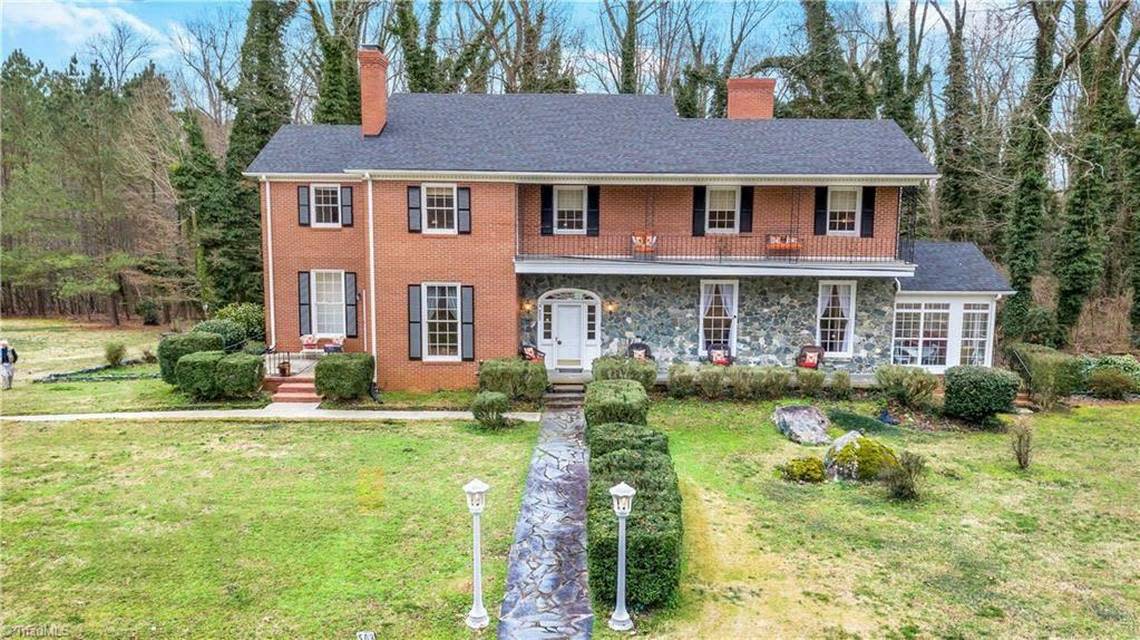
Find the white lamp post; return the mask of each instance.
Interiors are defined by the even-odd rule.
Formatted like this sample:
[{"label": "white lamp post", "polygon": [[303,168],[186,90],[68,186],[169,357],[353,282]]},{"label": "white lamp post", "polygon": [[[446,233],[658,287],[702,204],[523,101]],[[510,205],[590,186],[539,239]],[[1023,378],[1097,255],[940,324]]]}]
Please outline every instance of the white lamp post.
[{"label": "white lamp post", "polygon": [[484,607],[482,595],[481,551],[480,546],[480,514],[484,511],[485,501],[485,495],[489,488],[487,484],[477,479],[473,479],[462,488],[466,494],[468,507],[473,519],[473,559],[474,565],[473,588],[473,603],[466,619],[467,627],[474,629],[481,629],[487,626],[489,621],[487,613]]},{"label": "white lamp post", "polygon": [[635,493],[635,489],[623,482],[613,487],[609,491],[613,499],[613,509],[618,518],[618,566],[616,604],[615,609],[609,620],[609,628],[618,631],[625,631],[633,628],[633,624],[626,610],[625,597],[626,545],[626,519],[631,512],[632,502]]}]

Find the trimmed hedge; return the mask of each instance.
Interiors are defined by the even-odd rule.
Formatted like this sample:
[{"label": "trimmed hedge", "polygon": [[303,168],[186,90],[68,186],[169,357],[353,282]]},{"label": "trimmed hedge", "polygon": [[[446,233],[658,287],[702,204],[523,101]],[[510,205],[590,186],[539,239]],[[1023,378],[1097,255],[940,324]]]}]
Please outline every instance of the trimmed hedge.
[{"label": "trimmed hedge", "polygon": [[801,394],[806,397],[818,397],[822,392],[824,386],[826,375],[824,372],[817,369],[798,367],[796,370],[796,379],[797,385]]},{"label": "trimmed hedge", "polygon": [[1010,410],[1022,381],[1015,373],[1008,370],[977,366],[955,366],[946,370],[944,377],[944,387],[945,391],[944,410],[946,414],[979,424],[984,422],[997,413]]},{"label": "trimmed hedge", "polygon": [[792,382],[793,371],[786,367],[735,365],[731,366],[674,364],[669,370],[669,393],[674,397],[681,398],[699,395],[706,399],[719,399],[730,398],[746,400],[778,399],[786,395]]},{"label": "trimmed hedge", "polygon": [[227,355],[217,362],[216,371],[216,384],[218,388],[219,395],[230,398],[254,397],[261,391],[264,375],[264,359],[260,356],[240,352]]},{"label": "trimmed hedge", "polygon": [[665,454],[669,453],[667,436],[661,432],[651,429],[644,425],[623,423],[606,423],[587,427],[587,442],[591,456],[601,456],[622,449],[632,449],[646,451],[655,451]]},{"label": "trimmed hedge", "polygon": [[219,362],[225,355],[224,351],[199,351],[182,356],[177,362],[176,371],[179,388],[195,400],[209,400],[218,398],[221,394],[217,376],[217,366]]},{"label": "trimmed hedge", "polygon": [[655,361],[641,360],[624,356],[609,355],[596,358],[592,364],[592,374],[594,380],[606,380],[621,379],[634,380],[640,382],[646,391],[650,391],[656,383],[657,375],[657,369]]},{"label": "trimmed hedge", "polygon": [[852,395],[852,386],[850,373],[843,370],[837,370],[832,373],[830,378],[829,391],[830,395],[835,399],[844,400],[850,399]]},{"label": "trimmed hedge", "polygon": [[1099,370],[1105,369],[1116,370],[1122,372],[1131,378],[1140,389],[1140,362],[1133,355],[1107,355],[1098,357],[1087,357],[1083,359],[1083,371],[1085,378],[1091,382],[1091,375]]},{"label": "trimmed hedge", "polygon": [[1130,394],[1136,392],[1138,387],[1134,379],[1125,371],[1121,369],[1107,367],[1093,370],[1089,377],[1089,385],[1090,391],[1096,398],[1123,400]]},{"label": "trimmed hedge", "polygon": [[478,383],[479,391],[492,391],[505,394],[510,400],[535,402],[541,399],[549,385],[545,364],[541,362],[531,362],[515,357],[482,361],[479,366]]},{"label": "trimmed hedge", "polygon": [[176,369],[178,361],[184,356],[193,353],[205,351],[217,351],[223,349],[223,339],[221,335],[205,332],[193,332],[189,333],[178,334],[165,337],[158,343],[157,356],[160,366],[161,377],[167,384],[178,386],[178,378]]},{"label": "trimmed hedge", "polygon": [[217,334],[222,337],[224,350],[230,353],[240,350],[246,339],[246,332],[242,325],[234,321],[217,319],[202,321],[192,328],[190,332],[201,332]]},{"label": "trimmed hedge", "polygon": [[631,380],[603,380],[590,383],[587,387],[584,403],[584,411],[588,426],[613,422],[621,422],[645,425],[649,406],[649,399],[643,386],[638,382]]},{"label": "trimmed hedge", "polygon": [[622,449],[599,456],[591,455],[587,518],[589,587],[595,602],[609,606],[615,598],[617,558],[617,519],[613,511],[609,488],[625,481],[637,491],[626,527],[627,559],[627,606],[636,611],[668,604],[674,599],[680,579],[683,530],[680,493],[672,461],[667,454],[651,450]]},{"label": "trimmed hedge", "polygon": [[342,400],[359,398],[368,394],[371,387],[375,362],[371,354],[354,352],[355,353],[337,353],[325,355],[319,359],[315,367],[315,385],[317,393],[324,398],[332,400]]},{"label": "trimmed hedge", "polygon": [[1081,359],[1044,345],[1025,343],[1012,343],[1005,345],[1003,351],[1012,369],[1018,373],[1025,381],[1030,394],[1037,403],[1046,408],[1052,407],[1061,399],[1082,391],[1086,387],[1084,366]]},{"label": "trimmed hedge", "polygon": [[697,368],[691,365],[682,363],[678,363],[670,366],[668,373],[668,387],[669,393],[672,397],[681,398],[689,397],[695,394],[697,389],[696,382]]},{"label": "trimmed hedge", "polygon": [[510,410],[510,401],[505,393],[490,391],[482,391],[475,396],[471,409],[475,418],[483,428],[491,430],[501,429],[510,425],[504,414]]},{"label": "trimmed hedge", "polygon": [[247,302],[245,303],[230,303],[217,310],[214,315],[214,319],[232,321],[241,326],[247,339],[261,341],[265,340],[265,313],[263,305],[255,303]]},{"label": "trimmed hedge", "polygon": [[920,368],[895,365],[882,365],[875,369],[875,377],[876,383],[882,393],[889,399],[909,408],[916,409],[924,409],[929,406],[933,399],[933,394],[938,385],[937,378],[932,374]]}]

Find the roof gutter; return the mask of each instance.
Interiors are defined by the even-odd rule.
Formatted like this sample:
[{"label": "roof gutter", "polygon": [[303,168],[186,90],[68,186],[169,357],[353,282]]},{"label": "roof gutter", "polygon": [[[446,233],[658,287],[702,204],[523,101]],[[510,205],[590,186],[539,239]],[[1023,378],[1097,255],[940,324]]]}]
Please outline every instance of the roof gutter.
[{"label": "roof gutter", "polygon": [[371,175],[373,179],[399,180],[434,180],[506,182],[545,184],[559,182],[609,184],[655,184],[678,185],[709,184],[804,185],[843,184],[877,186],[915,186],[936,178],[938,174],[707,174],[682,173],[556,172],[465,171],[348,169],[344,173],[354,176]]}]

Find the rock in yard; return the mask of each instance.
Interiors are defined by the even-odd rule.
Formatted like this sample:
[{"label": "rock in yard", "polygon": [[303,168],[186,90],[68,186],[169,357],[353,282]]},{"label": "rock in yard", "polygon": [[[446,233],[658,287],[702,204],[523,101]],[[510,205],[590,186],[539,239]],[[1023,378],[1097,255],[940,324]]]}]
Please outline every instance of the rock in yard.
[{"label": "rock in yard", "polygon": [[824,464],[827,477],[832,480],[839,479],[868,481],[877,479],[884,468],[898,465],[897,457],[893,450],[879,442],[863,435],[858,430],[853,430],[836,439],[826,452],[824,458]]},{"label": "rock in yard", "polygon": [[832,439],[827,435],[826,430],[830,423],[828,418],[817,407],[804,405],[777,407],[772,417],[780,432],[794,442],[802,444],[816,445],[829,444]]}]

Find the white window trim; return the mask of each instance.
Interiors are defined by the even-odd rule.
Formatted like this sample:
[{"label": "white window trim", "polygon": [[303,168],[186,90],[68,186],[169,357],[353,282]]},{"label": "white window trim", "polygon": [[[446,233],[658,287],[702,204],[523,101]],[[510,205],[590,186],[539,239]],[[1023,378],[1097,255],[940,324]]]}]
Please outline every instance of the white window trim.
[{"label": "white window trim", "polygon": [[[423,361],[448,362],[458,362],[462,360],[463,344],[462,285],[457,282],[423,282],[421,286],[421,352]],[[427,294],[429,287],[455,287],[456,295],[457,351],[456,356],[429,355],[428,344],[428,317]]]},{"label": "white window trim", "polygon": [[[588,190],[586,185],[554,185],[552,188],[552,201],[553,231],[555,235],[587,235],[589,202],[588,201]],[[581,229],[559,229],[558,224],[558,213],[559,209],[558,202],[560,191],[580,191],[582,194],[582,221],[583,225]]]},{"label": "white window trim", "polygon": [[[315,228],[342,228],[341,209],[341,185],[330,183],[314,183],[309,185],[310,219],[310,227]],[[322,223],[317,221],[317,206],[315,193],[317,188],[334,188],[336,193],[337,205],[337,221],[334,223]]]},{"label": "white window trim", "polygon": [[339,275],[340,285],[340,291],[342,292],[341,315],[344,320],[346,330],[347,328],[347,318],[345,317],[347,304],[347,300],[344,296],[344,281],[346,272],[342,270],[338,270],[321,269],[319,270],[311,270],[309,275],[310,283],[310,305],[311,327],[313,334],[319,339],[329,339],[333,338],[344,337],[346,333],[322,333],[317,331],[318,327],[317,319],[318,315],[317,286],[316,282],[317,278],[317,274],[325,274],[330,273]]},{"label": "white window trim", "polygon": [[[421,183],[420,187],[421,201],[421,233],[432,235],[458,235],[458,208],[457,187],[457,183]],[[435,229],[429,228],[428,221],[427,192],[429,188],[449,188],[452,192],[452,213],[453,227],[446,229]]]},{"label": "white window trim", "polygon": [[[831,236],[854,237],[859,237],[861,233],[862,203],[862,188],[857,186],[829,186],[827,198],[826,235]],[[834,190],[843,191],[849,191],[854,190],[856,194],[855,209],[855,227],[854,231],[830,231],[831,203],[831,195]]]},{"label": "white window trim", "polygon": [[[960,365],[965,303],[988,304],[988,328],[984,366],[992,367],[996,324],[996,298],[989,295],[962,295],[951,292],[944,295],[922,295],[900,294],[896,296],[894,303],[896,311],[898,303],[912,303],[916,304],[941,303],[950,305],[946,365],[924,365],[920,363],[900,366],[910,366],[924,369],[933,373],[943,373],[947,368]],[[895,348],[895,332],[898,314],[893,314],[892,321],[891,363],[893,363]]]},{"label": "white window trim", "polygon": [[821,319],[819,313],[819,297],[823,295],[825,287],[830,287],[834,285],[849,285],[851,289],[851,317],[848,321],[846,338],[847,350],[842,352],[825,352],[825,358],[848,359],[853,358],[855,335],[855,329],[857,314],[857,280],[820,280],[817,289],[815,333],[816,344],[822,346],[820,324]]},{"label": "white window trim", "polygon": [[735,356],[737,352],[737,344],[739,309],[739,281],[731,279],[701,279],[697,313],[698,323],[698,352],[700,356],[707,356],[707,350],[705,346],[704,323],[704,312],[706,297],[706,285],[732,285],[733,297],[733,309],[735,310],[729,335],[729,343],[731,355]]},{"label": "white window trim", "polygon": [[[739,234],[740,218],[741,190],[739,186],[732,187],[716,186],[708,186],[705,190],[705,231],[706,235],[728,235]],[[730,189],[734,190],[735,198],[734,224],[732,229],[709,228],[711,194],[714,190],[719,191],[726,191]]]}]

